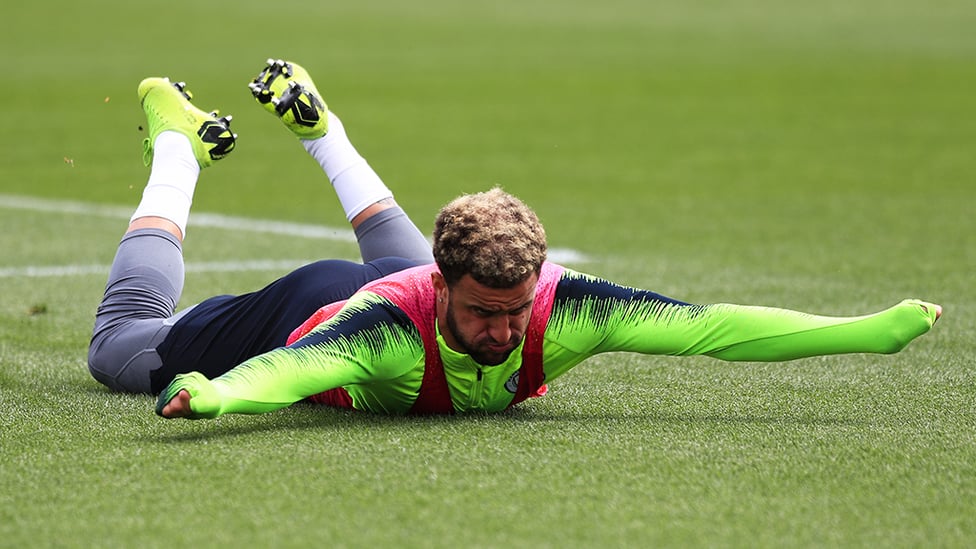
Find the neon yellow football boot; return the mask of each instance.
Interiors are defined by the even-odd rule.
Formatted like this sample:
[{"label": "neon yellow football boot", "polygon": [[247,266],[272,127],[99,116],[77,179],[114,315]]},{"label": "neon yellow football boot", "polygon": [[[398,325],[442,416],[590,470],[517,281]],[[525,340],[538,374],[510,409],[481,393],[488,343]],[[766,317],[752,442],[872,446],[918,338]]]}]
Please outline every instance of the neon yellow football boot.
[{"label": "neon yellow football boot", "polygon": [[138,93],[139,99],[147,118],[149,135],[143,142],[144,153],[143,160],[147,166],[151,164],[153,156],[153,145],[158,134],[164,131],[176,131],[187,136],[191,142],[195,156],[201,168],[205,168],[228,155],[234,149],[237,136],[230,131],[231,116],[219,117],[219,111],[207,113],[190,103],[192,96],[183,82],[170,82],[168,78],[151,77],[145,79],[139,84]]},{"label": "neon yellow football boot", "polygon": [[248,84],[252,94],[264,109],[278,117],[293,134],[300,139],[315,139],[323,136],[328,132],[327,107],[307,71],[298,64],[282,60],[268,59],[266,67]]}]

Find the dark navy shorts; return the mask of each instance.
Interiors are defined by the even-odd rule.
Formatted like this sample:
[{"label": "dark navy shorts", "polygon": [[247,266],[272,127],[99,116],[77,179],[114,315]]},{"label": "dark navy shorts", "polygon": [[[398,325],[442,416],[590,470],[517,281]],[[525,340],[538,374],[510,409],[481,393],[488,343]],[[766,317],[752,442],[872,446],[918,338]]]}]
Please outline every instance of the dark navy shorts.
[{"label": "dark navy shorts", "polygon": [[302,267],[255,292],[237,296],[217,296],[204,301],[189,310],[176,321],[163,341],[156,349],[163,365],[150,373],[152,393],[160,393],[177,374],[198,370],[209,378],[217,377],[250,358],[284,345],[290,333],[324,305],[347,299],[366,283],[404,269],[416,266],[417,262],[401,258],[387,257],[364,264],[341,260],[323,260]]}]

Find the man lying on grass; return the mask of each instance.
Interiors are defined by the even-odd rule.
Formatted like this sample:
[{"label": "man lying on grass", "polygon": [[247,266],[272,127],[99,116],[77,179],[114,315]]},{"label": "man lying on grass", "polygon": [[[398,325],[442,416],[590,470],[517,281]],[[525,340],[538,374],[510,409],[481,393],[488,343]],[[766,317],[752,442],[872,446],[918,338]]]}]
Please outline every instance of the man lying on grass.
[{"label": "man lying on grass", "polygon": [[228,120],[193,107],[183,86],[158,77],[144,80],[138,90],[151,129],[145,152],[153,167],[144,194],[118,250],[98,314],[88,360],[93,377],[115,390],[160,393],[155,411],[164,417],[211,418],[228,413],[262,413],[303,400],[378,413],[421,414],[503,410],[546,391],[546,384],[595,354],[618,351],[673,355],[705,355],[732,361],[777,361],[838,353],[894,353],[931,328],[942,312],[938,305],[909,299],[878,313],[856,317],[827,317],[774,308],[722,304],[694,305],[571,270],[546,260],[546,234],[536,215],[518,199],[498,189],[460,197],[441,209],[435,222],[433,249],[393,199],[390,191],[351,145],[338,118],[327,110],[308,73],[295,63],[272,60],[249,86],[257,101],[283,121],[327,174],[357,235],[364,264],[326,259],[301,268],[250,294],[214,297],[174,315],[183,282],[182,239],[199,170],[232,152],[235,142]]}]

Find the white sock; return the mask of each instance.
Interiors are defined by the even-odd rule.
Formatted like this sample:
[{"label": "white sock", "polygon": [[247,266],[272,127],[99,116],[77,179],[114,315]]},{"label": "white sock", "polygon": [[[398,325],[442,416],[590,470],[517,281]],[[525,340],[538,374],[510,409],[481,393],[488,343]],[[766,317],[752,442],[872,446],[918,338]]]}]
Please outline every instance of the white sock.
[{"label": "white sock", "polygon": [[323,137],[312,140],[302,140],[305,149],[319,164],[329,178],[339,199],[341,205],[349,221],[368,207],[381,200],[393,197],[392,193],[366,161],[356,150],[349,140],[340,119],[329,110],[328,115],[328,133]]},{"label": "white sock", "polygon": [[193,151],[189,138],[175,131],[164,131],[157,136],[153,148],[153,159],[149,179],[144,190],[141,201],[131,219],[150,216],[161,217],[171,221],[177,225],[185,238],[187,222],[195,188],[200,172],[200,168]]}]

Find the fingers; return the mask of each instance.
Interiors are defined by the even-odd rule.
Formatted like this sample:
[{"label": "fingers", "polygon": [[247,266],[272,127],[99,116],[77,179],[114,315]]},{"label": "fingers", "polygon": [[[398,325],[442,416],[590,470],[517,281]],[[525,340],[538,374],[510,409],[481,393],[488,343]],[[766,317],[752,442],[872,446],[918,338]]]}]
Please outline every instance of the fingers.
[{"label": "fingers", "polygon": [[[937,304],[918,301],[919,305],[926,314],[934,313],[934,317],[932,321],[933,324],[941,318],[943,311],[943,307]],[[934,310],[930,312],[930,308]]]},{"label": "fingers", "polygon": [[163,417],[168,418],[179,418],[189,416],[192,412],[190,405],[190,401],[191,397],[188,391],[184,389],[180,391],[163,407],[162,412]]}]

